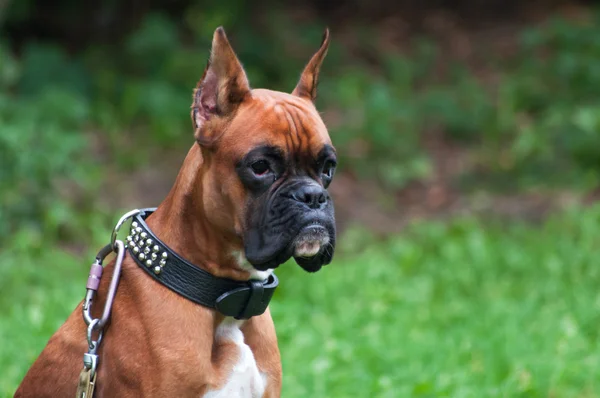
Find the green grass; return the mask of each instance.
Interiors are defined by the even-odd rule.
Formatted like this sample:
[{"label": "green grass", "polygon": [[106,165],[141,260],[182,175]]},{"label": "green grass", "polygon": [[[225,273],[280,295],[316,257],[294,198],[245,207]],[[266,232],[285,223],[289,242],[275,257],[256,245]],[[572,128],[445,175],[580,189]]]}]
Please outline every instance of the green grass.
[{"label": "green grass", "polygon": [[[600,396],[600,268],[597,263],[600,240],[600,206],[587,209],[575,209],[553,217],[542,225],[486,223],[470,218],[456,219],[448,223],[429,222],[411,225],[404,234],[381,241],[362,231],[352,230],[342,236],[337,260],[317,275],[309,275],[290,263],[279,271],[281,286],[271,306],[277,328],[284,367],[284,397],[593,397]],[[89,257],[76,258],[58,250],[32,252],[22,245],[3,253],[0,265],[0,395],[10,395],[44,343],[82,297]]]}]

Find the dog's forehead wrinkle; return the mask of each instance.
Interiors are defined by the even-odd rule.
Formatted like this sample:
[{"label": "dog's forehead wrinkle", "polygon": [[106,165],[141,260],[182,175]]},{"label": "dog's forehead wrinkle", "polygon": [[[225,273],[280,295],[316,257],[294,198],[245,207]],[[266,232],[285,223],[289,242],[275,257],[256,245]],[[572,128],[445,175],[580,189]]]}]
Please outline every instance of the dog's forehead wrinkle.
[{"label": "dog's forehead wrinkle", "polygon": [[[233,148],[244,149],[238,152],[236,156],[240,159],[249,154],[248,148],[238,147],[240,133],[254,142],[252,147],[268,146],[281,149],[282,154],[287,163],[287,171],[294,175],[312,170],[324,148],[332,144],[326,129],[318,114],[312,105],[303,100],[293,96],[285,96],[279,97],[270,95],[278,92],[268,92],[269,95],[254,96],[252,100],[239,116],[245,123],[234,123],[236,134],[231,134],[231,144]],[[289,97],[294,99],[290,102]]]},{"label": "dog's forehead wrinkle", "polygon": [[298,108],[294,106],[287,106],[281,105],[280,108],[285,120],[285,129],[281,132],[285,135],[286,148],[289,155],[290,165],[293,170],[306,168],[311,162],[320,149],[315,152],[315,149],[327,144],[323,142],[319,142],[319,138],[323,136],[318,132],[319,121],[309,119],[312,123],[306,123],[306,114],[303,109]]},{"label": "dog's forehead wrinkle", "polygon": [[272,113],[278,116],[282,116],[284,114],[300,114],[302,115],[301,119],[306,119],[311,120],[315,126],[319,126],[324,125],[319,114],[312,104],[301,98],[285,93],[263,89],[256,89],[252,91],[254,92],[260,93],[260,95],[253,95],[254,103],[260,103],[265,110],[272,111]]}]

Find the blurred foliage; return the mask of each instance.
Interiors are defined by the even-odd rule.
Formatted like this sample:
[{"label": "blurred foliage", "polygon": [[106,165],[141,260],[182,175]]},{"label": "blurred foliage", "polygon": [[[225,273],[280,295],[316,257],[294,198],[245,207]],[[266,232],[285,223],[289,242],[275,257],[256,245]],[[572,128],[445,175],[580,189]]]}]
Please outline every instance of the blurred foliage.
[{"label": "blurred foliage", "polygon": [[594,39],[600,32],[600,13],[595,12],[587,23],[575,23],[557,19],[551,21],[540,28],[527,30],[521,36],[519,52],[503,69],[496,96],[487,108],[488,116],[484,123],[487,128],[481,136],[483,144],[495,149],[502,156],[489,155],[498,170],[526,184],[536,180],[538,185],[557,183],[574,187],[588,187],[598,184],[600,165],[600,153],[596,149],[600,143],[600,101],[594,89],[600,82],[600,71],[597,66],[600,53],[600,43]]},{"label": "blurred foliage", "polygon": [[[213,27],[225,24],[254,87],[264,86],[290,92],[307,57],[316,49],[325,23],[316,19],[298,24],[279,7],[267,7],[256,20],[247,18],[250,6],[241,0],[234,5],[216,2],[205,5],[189,4],[178,14],[148,11],[141,16],[138,26],[112,42],[103,41],[71,51],[59,42],[47,40],[4,41],[0,49],[0,239],[23,221],[60,237],[61,220],[67,219],[69,206],[62,204],[66,198],[86,199],[101,182],[101,168],[95,158],[91,135],[108,148],[108,161],[127,170],[152,159],[140,159],[140,148],[188,146],[192,141],[189,118],[190,94],[206,63]],[[448,75],[440,78],[437,66],[445,61],[434,42],[422,37],[413,39],[406,54],[387,51],[368,38],[378,36],[375,29],[356,29],[356,44],[370,55],[366,58],[334,41],[324,67],[318,105],[330,122],[330,130],[339,153],[341,170],[361,178],[373,179],[392,192],[415,180],[426,180],[433,176],[433,161],[422,143],[427,131],[439,131],[450,141],[469,148],[477,161],[476,167],[457,177],[464,188],[477,187],[520,189],[560,186],[583,189],[599,183],[600,156],[600,100],[594,90],[600,83],[600,68],[595,67],[600,56],[600,12],[595,11],[587,24],[558,20],[523,31],[516,56],[501,60],[488,55],[500,77],[493,87],[483,84],[469,68],[459,62],[447,65]],[[32,16],[31,1],[14,2],[7,19],[15,25]],[[109,7],[118,7],[118,2],[109,2]]]},{"label": "blurred foliage", "polygon": [[[26,80],[18,76],[30,76],[32,71],[45,63],[49,70],[59,70],[64,62],[59,53],[49,48],[43,49],[37,48],[27,52],[22,63],[13,58],[3,45],[0,49],[0,86],[0,239],[16,229],[16,223],[33,221],[51,229],[45,233],[53,234],[57,233],[56,227],[66,221],[65,206],[60,203],[56,182],[57,178],[75,182],[85,188],[90,172],[85,156],[87,144],[82,132],[89,117],[90,107],[86,98],[75,91],[66,88],[52,79],[41,87],[24,88],[21,95],[15,95],[11,92],[20,84],[25,85]],[[30,96],[28,90],[36,91]]]},{"label": "blurred foliage", "polygon": [[512,148],[517,162],[523,163],[530,160],[544,162],[548,165],[554,162],[560,166],[556,159],[565,158],[582,172],[593,172],[595,177],[600,166],[600,152],[595,150],[600,142],[600,101],[595,88],[600,84],[600,70],[597,63],[600,58],[600,43],[595,39],[600,31],[600,13],[595,13],[587,25],[578,25],[570,24],[565,21],[555,20],[543,29],[524,32],[519,64],[507,73],[508,93],[503,99],[506,107],[514,113],[520,112],[528,115],[530,119],[529,123],[515,124],[517,133]]}]

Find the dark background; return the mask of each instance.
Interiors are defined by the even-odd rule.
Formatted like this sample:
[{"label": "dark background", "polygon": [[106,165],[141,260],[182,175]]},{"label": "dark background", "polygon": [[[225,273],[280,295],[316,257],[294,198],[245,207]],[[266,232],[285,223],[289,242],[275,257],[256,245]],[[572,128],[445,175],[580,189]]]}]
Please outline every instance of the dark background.
[{"label": "dark background", "polygon": [[[482,208],[496,213],[538,218],[567,197],[587,197],[597,186],[600,163],[596,88],[600,82],[596,59],[600,54],[598,15],[591,2],[557,1],[422,1],[286,2],[285,7],[278,2],[108,1],[101,2],[5,0],[2,7],[2,123],[14,123],[1,139],[3,184],[14,188],[3,197],[2,229],[6,234],[23,222],[39,218],[50,201],[66,199],[55,191],[57,174],[70,182],[67,197],[80,203],[91,186],[110,185],[107,201],[125,206],[131,203],[122,195],[149,195],[157,203],[171,184],[182,150],[192,142],[187,113],[190,93],[206,62],[212,32],[217,25],[224,25],[255,86],[291,90],[305,61],[316,47],[325,25],[332,29],[333,45],[324,69],[319,105],[342,157],[341,174],[333,188],[338,194],[340,223],[355,219],[381,231],[395,231],[405,218],[417,215],[439,215]],[[161,163],[147,183],[139,176],[133,179],[144,186],[122,193],[118,178]],[[31,158],[44,159],[43,166],[13,159],[19,151],[28,151]],[[82,170],[86,161],[107,165],[97,176]],[[34,198],[26,203],[19,199],[24,195]],[[12,141],[7,135],[19,134],[19,140]],[[37,131],[41,128],[49,129],[42,137]],[[52,109],[63,101],[66,106]]]}]

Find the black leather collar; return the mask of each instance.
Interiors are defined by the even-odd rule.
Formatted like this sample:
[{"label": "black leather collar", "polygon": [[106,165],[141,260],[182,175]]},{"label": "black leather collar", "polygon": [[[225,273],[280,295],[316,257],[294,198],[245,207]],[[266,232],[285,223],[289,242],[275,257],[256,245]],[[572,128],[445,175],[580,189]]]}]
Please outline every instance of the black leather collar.
[{"label": "black leather collar", "polygon": [[133,218],[130,234],[127,238],[127,245],[129,253],[138,265],[154,279],[180,295],[198,304],[215,309],[224,315],[233,317],[237,319],[246,319],[264,313],[278,284],[278,278],[273,274],[263,281],[252,281],[242,282],[216,277],[185,260],[172,250],[155,236],[144,221],[155,209],[151,208],[142,210],[138,215]]}]

